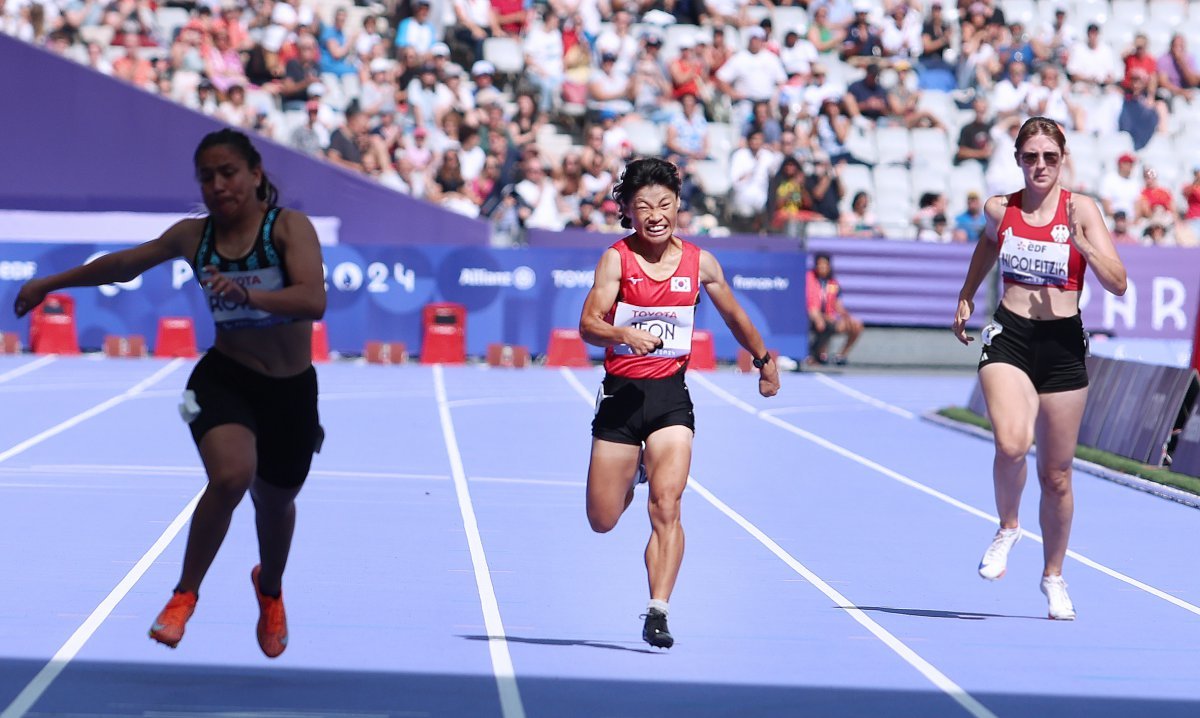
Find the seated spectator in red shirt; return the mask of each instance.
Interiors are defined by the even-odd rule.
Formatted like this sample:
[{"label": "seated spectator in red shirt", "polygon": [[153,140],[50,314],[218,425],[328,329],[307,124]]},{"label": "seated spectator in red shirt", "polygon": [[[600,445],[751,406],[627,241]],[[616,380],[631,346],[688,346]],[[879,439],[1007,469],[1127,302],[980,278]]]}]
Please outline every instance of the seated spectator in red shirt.
[{"label": "seated spectator in red shirt", "polygon": [[1159,184],[1157,171],[1149,166],[1143,170],[1144,186],[1135,203],[1136,220],[1149,219],[1156,219],[1160,221],[1169,229],[1175,216],[1174,201],[1170,191]]},{"label": "seated spectator in red shirt", "polygon": [[813,269],[808,273],[806,286],[808,315],[815,337],[810,348],[808,363],[827,364],[829,360],[828,351],[830,340],[837,334],[845,334],[845,343],[833,359],[834,363],[841,365],[847,364],[847,355],[864,330],[863,322],[847,312],[842,302],[842,293],[840,285],[834,276],[831,257],[826,253],[817,253],[814,257]]}]

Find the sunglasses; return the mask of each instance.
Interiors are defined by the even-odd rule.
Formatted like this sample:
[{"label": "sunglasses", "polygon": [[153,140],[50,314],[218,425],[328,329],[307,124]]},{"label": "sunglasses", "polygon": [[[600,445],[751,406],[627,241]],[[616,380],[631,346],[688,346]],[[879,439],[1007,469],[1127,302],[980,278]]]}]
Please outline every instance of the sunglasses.
[{"label": "sunglasses", "polygon": [[[1054,167],[1059,165],[1062,155],[1056,152],[1042,152],[1040,156],[1044,163],[1048,167]],[[1036,152],[1024,152],[1019,154],[1020,163],[1031,166],[1036,165],[1040,154]]]}]

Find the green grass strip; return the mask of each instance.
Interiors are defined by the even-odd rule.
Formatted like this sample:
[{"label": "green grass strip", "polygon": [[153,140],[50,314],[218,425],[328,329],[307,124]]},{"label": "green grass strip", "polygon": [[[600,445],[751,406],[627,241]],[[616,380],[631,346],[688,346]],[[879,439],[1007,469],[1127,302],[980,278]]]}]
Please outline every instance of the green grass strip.
[{"label": "green grass strip", "polygon": [[[1094,448],[1083,446],[1077,446],[1076,457],[1113,470],[1186,491],[1200,496],[1200,478],[1174,472],[1165,468],[1150,466],[1134,460]],[[945,407],[936,413],[950,420],[975,426],[990,432],[992,428],[990,422],[985,418],[967,409],[960,407]]]}]

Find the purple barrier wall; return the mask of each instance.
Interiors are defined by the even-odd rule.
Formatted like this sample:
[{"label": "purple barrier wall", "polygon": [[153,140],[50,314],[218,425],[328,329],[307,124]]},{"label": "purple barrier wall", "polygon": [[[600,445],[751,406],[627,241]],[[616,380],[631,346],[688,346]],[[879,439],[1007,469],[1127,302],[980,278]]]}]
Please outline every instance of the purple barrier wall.
[{"label": "purple barrier wall", "polygon": [[[0,94],[8,101],[7,111],[0,112],[0,137],[4,137],[3,162],[7,171],[0,173],[0,208],[69,210],[187,211],[200,205],[200,194],[191,170],[193,151],[203,135],[223,126],[212,119],[4,35],[0,34]],[[280,188],[282,204],[316,215],[338,216],[341,221],[340,241],[353,244],[426,244],[444,241],[456,244],[488,245],[490,231],[484,222],[457,215],[390,190],[356,174],[306,156],[259,137],[254,137],[272,181]]]}]

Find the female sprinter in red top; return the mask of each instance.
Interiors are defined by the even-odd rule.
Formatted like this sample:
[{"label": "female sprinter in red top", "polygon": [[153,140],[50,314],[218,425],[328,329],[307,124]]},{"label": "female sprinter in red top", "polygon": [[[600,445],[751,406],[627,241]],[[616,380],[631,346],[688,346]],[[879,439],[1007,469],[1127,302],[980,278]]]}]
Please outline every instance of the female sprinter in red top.
[{"label": "female sprinter in red top", "polygon": [[594,285],[586,299],[580,322],[581,335],[590,344],[606,347],[605,375],[592,428],[593,438],[587,488],[587,513],[593,531],[610,532],[632,500],[635,483],[649,481],[649,512],[653,529],[645,554],[651,600],[645,618],[643,638],[654,647],[670,648],[674,641],[667,627],[668,602],[682,561],[685,540],[680,517],[680,502],[689,475],[694,428],[693,409],[684,378],[690,354],[695,310],[702,285],[736,339],[751,353],[759,370],[759,392],[769,398],[780,388],[777,364],[768,353],[758,332],[734,297],[715,257],[674,235],[681,183],[677,167],[663,159],[649,158],[631,161],[614,190],[623,226],[634,232],[605,251],[597,266]]},{"label": "female sprinter in red top", "polygon": [[1049,618],[1072,621],[1076,614],[1061,574],[1073,516],[1072,463],[1087,396],[1087,339],[1078,309],[1084,273],[1088,266],[1105,290],[1120,296],[1126,291],[1126,272],[1097,204],[1089,197],[1074,195],[1060,185],[1060,171],[1067,151],[1065,137],[1056,122],[1039,116],[1026,120],[1017,135],[1015,157],[1024,174],[1024,189],[1008,196],[994,196],[984,205],[987,222],[983,239],[977,243],[960,295],[952,330],[963,344],[971,342],[964,329],[974,310],[972,298],[998,258],[1004,285],[1001,303],[982,334],[983,348],[978,375],[995,435],[994,484],[1000,527],[978,568],[984,579],[995,580],[1005,575],[1009,551],[1021,535],[1017,513],[1027,473],[1026,455],[1036,439],[1038,476],[1042,491],[1040,515],[1045,561],[1041,588],[1049,603]]},{"label": "female sprinter in red top", "polygon": [[261,156],[244,133],[227,129],[205,135],[194,154],[194,168],[209,216],[179,221],[159,238],[49,277],[32,279],[21,288],[13,309],[21,317],[54,290],[127,281],[168,260],[181,256],[191,261],[217,325],[214,345],[195,366],[179,409],[191,431],[209,479],[192,517],[181,577],[169,601],[150,628],[150,637],[174,649],[195,609],[200,586],[226,534],[234,510],[248,490],[255,506],[261,564],[252,568],[251,576],[260,612],[256,635],[262,652],[274,659],[286,649],[288,634],[281,584],[295,526],[295,499],[308,474],[312,457],[323,437],[317,413],[317,377],[311,362],[312,321],[322,318],[326,304],[320,245],[311,222],[302,212],[277,207],[277,192],[264,173]]}]

